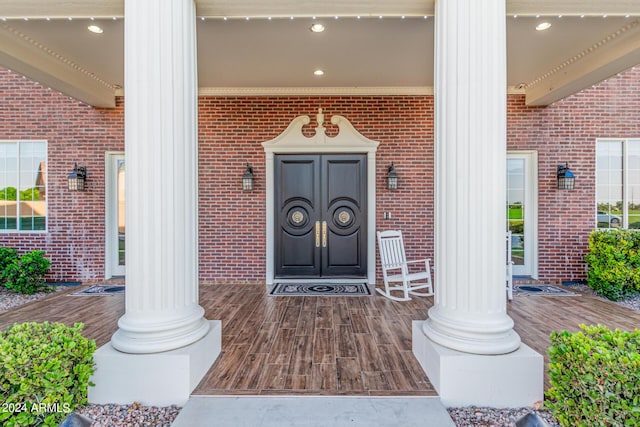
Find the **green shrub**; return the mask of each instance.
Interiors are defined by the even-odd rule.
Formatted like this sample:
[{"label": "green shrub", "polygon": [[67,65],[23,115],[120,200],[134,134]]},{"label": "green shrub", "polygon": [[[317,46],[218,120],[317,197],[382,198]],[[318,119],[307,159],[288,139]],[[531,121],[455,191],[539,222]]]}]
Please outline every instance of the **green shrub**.
[{"label": "green shrub", "polygon": [[17,250],[9,248],[4,247],[0,247],[0,286],[4,283],[3,273],[8,265],[12,264],[18,259],[18,255]]},{"label": "green shrub", "polygon": [[86,403],[88,386],[93,385],[89,380],[94,371],[93,354],[96,348],[95,342],[82,337],[83,324],[77,322],[72,328],[59,323],[45,323],[16,324],[0,334],[0,396],[3,396],[0,409],[0,426],[26,426],[37,425],[56,426],[71,412],[78,406]]},{"label": "green shrub", "polygon": [[582,331],[577,333],[555,332],[551,333],[551,345],[548,351],[550,358],[548,370],[551,386],[546,395],[545,406],[549,407],[562,426],[640,426],[640,331],[628,332],[618,330],[612,331],[603,326],[581,326]]},{"label": "green shrub", "polygon": [[44,251],[33,251],[23,255],[7,265],[2,272],[2,275],[5,287],[24,294],[34,294],[35,292],[42,291],[48,292],[54,289],[45,285],[44,277],[50,266],[50,261],[44,257]]},{"label": "green shrub", "polygon": [[587,281],[590,287],[600,295],[613,300],[618,300],[630,295],[640,292],[640,232],[632,230],[594,230],[589,237],[589,252],[586,256],[586,262],[588,266]]}]

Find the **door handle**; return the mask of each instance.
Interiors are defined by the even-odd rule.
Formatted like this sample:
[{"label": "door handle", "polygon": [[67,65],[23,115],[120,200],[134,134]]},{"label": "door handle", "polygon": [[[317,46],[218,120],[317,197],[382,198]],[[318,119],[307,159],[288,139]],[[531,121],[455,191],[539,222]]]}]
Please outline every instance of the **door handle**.
[{"label": "door handle", "polygon": [[315,226],[315,243],[316,247],[320,247],[320,221],[316,221]]},{"label": "door handle", "polygon": [[326,221],[323,221],[322,226],[322,246],[325,247],[327,246],[327,225]]}]

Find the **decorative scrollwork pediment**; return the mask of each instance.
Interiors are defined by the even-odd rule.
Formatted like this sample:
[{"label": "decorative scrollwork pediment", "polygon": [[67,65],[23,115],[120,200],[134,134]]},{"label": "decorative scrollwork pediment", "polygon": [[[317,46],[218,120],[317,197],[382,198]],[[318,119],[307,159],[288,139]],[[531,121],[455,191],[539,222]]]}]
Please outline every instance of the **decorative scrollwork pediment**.
[{"label": "decorative scrollwork pediment", "polygon": [[379,143],[367,138],[355,129],[348,119],[339,115],[331,115],[331,123],[338,126],[338,134],[333,137],[326,135],[325,116],[320,108],[316,117],[315,135],[311,137],[304,136],[302,128],[312,122],[310,116],[304,115],[296,117],[280,135],[273,139],[262,143],[266,152],[339,152],[375,152]]}]

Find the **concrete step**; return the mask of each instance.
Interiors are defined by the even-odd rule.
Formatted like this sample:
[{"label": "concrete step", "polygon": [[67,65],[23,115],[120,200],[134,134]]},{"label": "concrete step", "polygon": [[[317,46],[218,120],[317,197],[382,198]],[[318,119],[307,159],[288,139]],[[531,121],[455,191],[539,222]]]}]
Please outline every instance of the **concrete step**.
[{"label": "concrete step", "polygon": [[455,425],[438,397],[388,397],[334,396],[192,396],[173,423],[171,427],[197,427],[201,426],[230,427],[397,427],[416,427],[421,426],[454,427]]}]

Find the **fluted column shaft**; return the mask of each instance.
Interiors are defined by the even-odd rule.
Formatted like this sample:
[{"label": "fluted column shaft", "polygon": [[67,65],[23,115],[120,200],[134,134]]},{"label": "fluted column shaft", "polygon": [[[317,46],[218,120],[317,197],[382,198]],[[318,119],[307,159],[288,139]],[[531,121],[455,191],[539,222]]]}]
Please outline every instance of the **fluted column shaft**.
[{"label": "fluted column shaft", "polygon": [[513,322],[506,312],[505,273],[506,133],[506,33],[505,0],[437,0],[435,18],[435,166],[436,170],[435,215],[435,264],[436,284],[435,303],[423,328],[424,332],[432,341],[455,350],[479,354],[503,354],[518,349],[521,340],[513,330]]},{"label": "fluted column shaft", "polygon": [[196,21],[194,0],[125,0],[125,120],[126,196],[126,311],[118,323],[119,329],[112,338],[112,345],[118,350],[130,353],[151,353],[171,350],[191,344],[207,334],[209,323],[203,318],[204,310],[198,304],[197,178],[197,106]]}]

